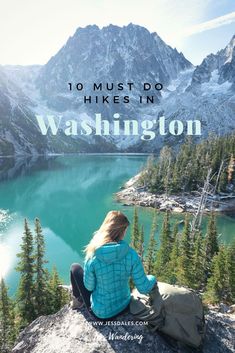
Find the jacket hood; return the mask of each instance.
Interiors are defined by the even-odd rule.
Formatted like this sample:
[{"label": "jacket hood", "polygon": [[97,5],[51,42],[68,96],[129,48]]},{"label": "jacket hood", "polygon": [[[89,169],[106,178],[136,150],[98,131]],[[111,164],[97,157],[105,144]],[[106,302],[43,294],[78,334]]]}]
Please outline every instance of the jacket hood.
[{"label": "jacket hood", "polygon": [[124,241],[122,240],[117,243],[115,242],[108,243],[102,246],[95,251],[95,256],[100,260],[106,263],[111,263],[116,262],[122,259],[128,253],[129,247],[129,245]]}]

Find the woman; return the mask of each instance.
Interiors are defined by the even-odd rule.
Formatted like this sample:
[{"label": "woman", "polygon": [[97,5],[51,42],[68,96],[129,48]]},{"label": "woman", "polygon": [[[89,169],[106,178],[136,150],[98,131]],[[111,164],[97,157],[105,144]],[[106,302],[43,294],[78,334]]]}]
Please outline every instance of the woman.
[{"label": "woman", "polygon": [[130,293],[129,280],[131,278],[140,293],[147,294],[152,290],[156,282],[155,276],[150,275],[146,275],[140,258],[136,251],[129,246],[123,239],[129,224],[127,217],[121,211],[109,211],[99,229],[95,234],[85,249],[86,256],[84,266],[84,271],[78,263],[71,266],[71,281],[74,298],[73,303],[74,308],[82,307],[83,301],[87,307],[91,310],[95,317],[102,319],[113,318],[124,311],[128,309],[131,297]]}]

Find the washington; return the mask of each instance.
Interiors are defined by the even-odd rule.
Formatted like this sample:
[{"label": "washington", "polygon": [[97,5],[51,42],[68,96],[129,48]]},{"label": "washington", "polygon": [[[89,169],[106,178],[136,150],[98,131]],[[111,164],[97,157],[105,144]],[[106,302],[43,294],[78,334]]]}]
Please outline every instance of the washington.
[{"label": "washington", "polygon": [[201,120],[170,120],[163,116],[157,119],[135,120],[137,119],[123,119],[119,113],[115,113],[111,119],[103,119],[101,113],[96,113],[95,116],[94,121],[86,120],[63,119],[61,115],[56,117],[52,115],[43,116],[41,115],[36,115],[37,122],[42,135],[46,135],[49,133],[53,135],[56,135],[61,132],[68,136],[86,135],[85,136],[91,135],[106,136],[139,136],[141,140],[149,141],[155,139],[157,135],[165,136],[168,135],[178,136],[183,134],[188,135],[200,136],[202,134],[201,127]]}]

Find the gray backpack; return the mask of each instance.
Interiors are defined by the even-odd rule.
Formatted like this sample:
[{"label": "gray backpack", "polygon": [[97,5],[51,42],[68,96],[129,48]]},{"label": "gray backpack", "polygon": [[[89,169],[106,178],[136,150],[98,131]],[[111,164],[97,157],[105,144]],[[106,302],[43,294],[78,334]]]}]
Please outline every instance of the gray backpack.
[{"label": "gray backpack", "polygon": [[205,332],[205,326],[203,306],[200,298],[194,291],[186,288],[174,285],[158,282],[158,286],[155,286],[148,296],[141,294],[135,288],[132,293],[132,297],[130,305],[130,311],[136,319],[149,322],[148,323],[149,328],[153,331],[158,330],[180,342],[193,347],[197,348],[202,345]]}]

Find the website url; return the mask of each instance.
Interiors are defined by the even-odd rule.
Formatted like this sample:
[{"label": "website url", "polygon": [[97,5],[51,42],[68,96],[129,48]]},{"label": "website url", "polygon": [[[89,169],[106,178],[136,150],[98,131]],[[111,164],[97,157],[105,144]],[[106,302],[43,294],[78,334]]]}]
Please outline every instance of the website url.
[{"label": "website url", "polygon": [[148,322],[146,321],[103,321],[91,321],[88,323],[94,326],[147,326],[148,324]]}]

